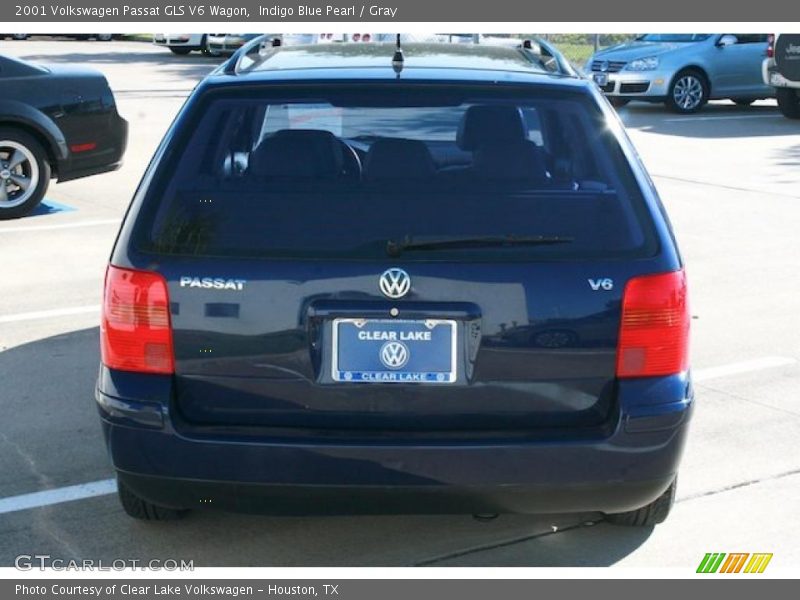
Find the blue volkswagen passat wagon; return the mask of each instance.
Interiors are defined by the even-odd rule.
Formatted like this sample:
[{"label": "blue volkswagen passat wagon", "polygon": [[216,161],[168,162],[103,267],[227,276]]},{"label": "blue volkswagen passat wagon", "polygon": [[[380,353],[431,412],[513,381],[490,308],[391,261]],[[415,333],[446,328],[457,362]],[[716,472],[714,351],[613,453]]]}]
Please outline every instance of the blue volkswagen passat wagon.
[{"label": "blue volkswagen passat wagon", "polygon": [[243,48],[197,87],[165,137],[135,194],[114,248],[106,276],[101,334],[102,358],[96,397],[124,508],[133,518],[172,519],[195,507],[278,513],[558,513],[600,511],[616,524],[649,525],[663,521],[671,506],[693,398],[687,360],[689,318],[684,268],[663,207],[617,116],[592,82],[582,79],[545,43],[527,42],[518,48],[445,45],[295,46],[283,49],[258,40]]}]

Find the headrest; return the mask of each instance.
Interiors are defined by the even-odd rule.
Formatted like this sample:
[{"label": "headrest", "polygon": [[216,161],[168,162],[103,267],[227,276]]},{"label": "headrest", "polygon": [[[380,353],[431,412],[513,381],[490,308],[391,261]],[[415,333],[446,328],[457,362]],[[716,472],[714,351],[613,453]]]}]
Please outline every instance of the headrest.
[{"label": "headrest", "polygon": [[469,107],[463,116],[459,126],[457,137],[457,144],[463,150],[472,151],[483,145],[498,145],[504,143],[513,143],[527,140],[528,134],[523,115],[519,107],[504,105],[478,105]]},{"label": "headrest", "polygon": [[266,177],[279,177],[314,179],[325,179],[336,178],[342,174],[344,163],[342,144],[331,132],[323,130],[280,130],[263,139],[254,151],[250,163],[250,168],[256,175]]},{"label": "headrest", "polygon": [[365,180],[388,179],[422,179],[431,178],[435,175],[436,169],[434,161],[428,148],[424,142],[416,140],[386,138],[375,141],[371,146],[365,158],[363,175]]}]

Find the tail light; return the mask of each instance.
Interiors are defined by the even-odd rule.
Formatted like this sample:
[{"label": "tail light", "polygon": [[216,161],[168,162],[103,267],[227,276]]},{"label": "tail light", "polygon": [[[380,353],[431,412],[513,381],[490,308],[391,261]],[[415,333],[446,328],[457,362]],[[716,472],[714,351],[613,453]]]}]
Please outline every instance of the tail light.
[{"label": "tail light", "polygon": [[370,42],[371,40],[371,35],[367,33],[362,35],[362,42]]},{"label": "tail light", "polygon": [[767,58],[774,58],[775,40],[775,34],[768,34],[767,39],[768,43],[767,52]]},{"label": "tail light", "polygon": [[618,377],[625,378],[672,375],[685,371],[688,365],[689,313],[686,278],[683,270],[675,272],[637,277],[630,280],[624,291],[616,371]]},{"label": "tail light", "polygon": [[151,373],[170,374],[174,372],[174,357],[169,310],[169,301],[166,281],[160,274],[150,271],[140,271],[109,266],[106,275],[101,326],[101,350],[103,363],[111,369]]},{"label": "tail light", "polygon": [[352,34],[352,41],[357,42],[359,42],[361,39],[361,34],[357,33],[353,33],[355,34]]}]

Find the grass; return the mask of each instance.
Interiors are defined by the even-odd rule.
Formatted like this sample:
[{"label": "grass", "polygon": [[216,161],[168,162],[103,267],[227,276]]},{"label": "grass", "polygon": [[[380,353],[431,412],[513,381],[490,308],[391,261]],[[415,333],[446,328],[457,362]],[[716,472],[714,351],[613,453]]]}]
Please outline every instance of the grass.
[{"label": "grass", "polygon": [[143,33],[141,34],[123,34],[119,37],[126,41],[151,42],[153,34],[149,33]]},{"label": "grass", "polygon": [[588,44],[562,43],[564,44],[555,44],[557,49],[565,56],[565,58],[578,67],[582,67],[586,62],[594,53],[594,45]]}]

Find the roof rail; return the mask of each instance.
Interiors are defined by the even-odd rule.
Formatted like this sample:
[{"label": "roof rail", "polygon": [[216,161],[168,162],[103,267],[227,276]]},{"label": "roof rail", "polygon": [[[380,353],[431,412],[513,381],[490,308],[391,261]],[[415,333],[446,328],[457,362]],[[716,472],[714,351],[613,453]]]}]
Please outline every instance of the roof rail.
[{"label": "roof rail", "polygon": [[579,76],[573,67],[555,47],[545,41],[538,39],[524,39],[518,48],[529,58],[540,64],[547,70],[552,73],[575,77]]},{"label": "roof rail", "polygon": [[[252,39],[236,51],[224,65],[223,72],[229,75],[236,75],[247,68],[251,68],[255,63],[263,61],[267,51],[281,46],[281,39],[270,37],[265,34]],[[252,62],[249,65],[245,64],[248,59]]]}]

